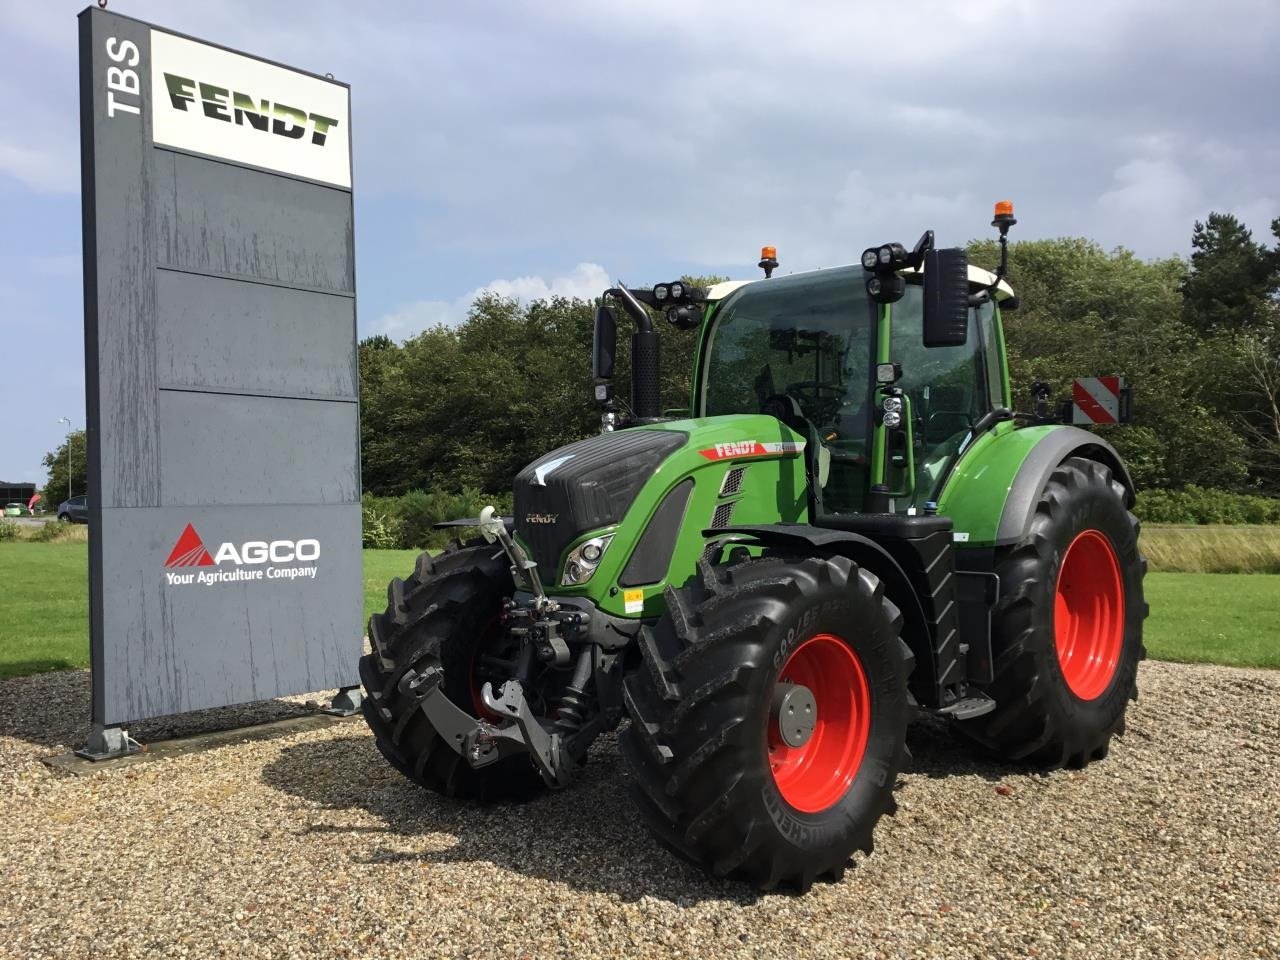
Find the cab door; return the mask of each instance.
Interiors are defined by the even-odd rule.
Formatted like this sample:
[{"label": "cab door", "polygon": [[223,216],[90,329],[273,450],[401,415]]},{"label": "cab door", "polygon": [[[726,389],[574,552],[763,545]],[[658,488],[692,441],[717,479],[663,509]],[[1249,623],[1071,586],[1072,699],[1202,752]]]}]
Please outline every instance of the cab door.
[{"label": "cab door", "polygon": [[926,502],[936,501],[948,474],[971,439],[974,425],[990,410],[1006,405],[993,306],[990,302],[969,310],[969,336],[964,346],[925,348],[922,343],[923,292],[919,283],[909,283],[903,298],[890,307],[890,339],[888,355],[902,366],[902,376],[897,385],[903,390],[910,414],[910,430],[896,431],[886,440],[885,483],[894,494],[893,509],[897,512],[921,508]]}]

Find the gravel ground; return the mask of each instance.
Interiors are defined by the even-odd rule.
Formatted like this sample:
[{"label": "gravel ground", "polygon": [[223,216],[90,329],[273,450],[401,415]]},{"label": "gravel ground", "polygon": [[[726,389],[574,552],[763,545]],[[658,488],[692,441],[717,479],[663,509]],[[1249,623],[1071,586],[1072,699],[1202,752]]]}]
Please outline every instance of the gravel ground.
[{"label": "gravel ground", "polygon": [[[1280,673],[1148,663],[1141,668],[1142,699],[1130,712],[1129,732],[1105,761],[1081,771],[1031,775],[978,758],[939,724],[918,722],[909,734],[915,762],[898,787],[900,811],[877,831],[878,850],[836,885],[817,885],[808,896],[758,895],[738,884],[708,880],[650,842],[622,791],[615,742],[603,740],[579,785],[523,807],[467,808],[413,788],[380,759],[360,722],[72,777],[53,774],[37,759],[74,743],[84,732],[65,717],[87,715],[88,676],[73,672],[0,682],[0,942],[16,957],[284,956],[537,958],[558,957],[888,957],[1005,958],[1280,957]],[[133,729],[142,739],[231,724],[246,711],[226,710]],[[297,713],[297,705],[279,702],[253,708],[252,720]]]}]

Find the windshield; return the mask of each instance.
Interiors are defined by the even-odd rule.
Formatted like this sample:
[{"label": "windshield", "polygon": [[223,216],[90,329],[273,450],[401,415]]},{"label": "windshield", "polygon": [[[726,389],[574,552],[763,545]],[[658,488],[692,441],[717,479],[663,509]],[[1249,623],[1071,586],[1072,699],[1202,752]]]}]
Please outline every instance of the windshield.
[{"label": "windshield", "polygon": [[866,296],[862,268],[855,266],[768,280],[744,287],[717,312],[705,352],[701,383],[703,416],[762,412],[772,414],[808,439],[817,477],[820,509],[842,511],[859,509],[865,494],[870,412],[875,309]]}]

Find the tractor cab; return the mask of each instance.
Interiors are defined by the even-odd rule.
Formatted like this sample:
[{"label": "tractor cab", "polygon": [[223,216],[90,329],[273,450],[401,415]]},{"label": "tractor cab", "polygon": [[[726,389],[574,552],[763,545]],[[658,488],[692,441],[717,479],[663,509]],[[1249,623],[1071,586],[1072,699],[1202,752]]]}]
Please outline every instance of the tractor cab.
[{"label": "tractor cab", "polygon": [[770,414],[807,439],[813,515],[917,511],[937,501],[948,473],[979,427],[991,426],[990,415],[1010,407],[997,303],[1012,298],[1012,289],[989,272],[969,266],[964,342],[928,347],[923,344],[925,278],[918,272],[906,276],[900,299],[878,304],[866,290],[874,275],[859,264],[746,283],[723,284],[709,291],[711,310],[697,362],[692,402],[694,417],[760,412]]}]

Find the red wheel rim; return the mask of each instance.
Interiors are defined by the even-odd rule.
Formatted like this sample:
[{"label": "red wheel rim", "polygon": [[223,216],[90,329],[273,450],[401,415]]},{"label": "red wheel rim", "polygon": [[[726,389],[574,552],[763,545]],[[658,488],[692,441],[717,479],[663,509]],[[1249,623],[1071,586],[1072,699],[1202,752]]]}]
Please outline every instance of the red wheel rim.
[{"label": "red wheel rim", "polygon": [[1108,538],[1099,531],[1090,529],[1077,534],[1064,555],[1056,584],[1054,615],[1055,645],[1059,665],[1068,687],[1075,696],[1086,701],[1098,698],[1107,689],[1117,670],[1123,645],[1124,623],[1124,589],[1118,558]]},{"label": "red wheel rim", "polygon": [[869,737],[871,708],[870,688],[861,662],[854,650],[842,638],[829,634],[817,634],[796,647],[779,673],[779,681],[802,685],[812,692],[816,706],[817,721],[808,742],[796,748],[784,742],[775,722],[771,718],[768,733],[769,760],[774,781],[785,801],[800,812],[815,813],[832,807],[849,791],[861,764]]}]

